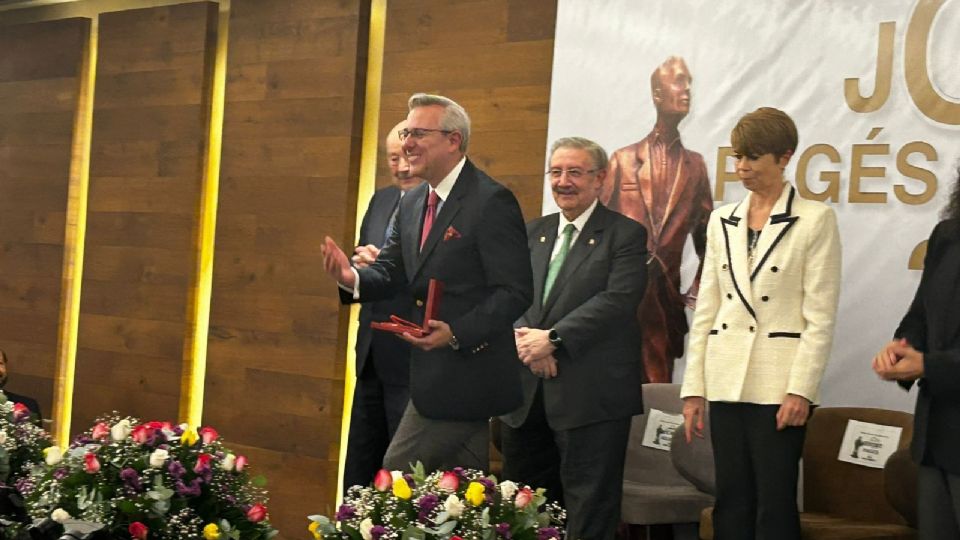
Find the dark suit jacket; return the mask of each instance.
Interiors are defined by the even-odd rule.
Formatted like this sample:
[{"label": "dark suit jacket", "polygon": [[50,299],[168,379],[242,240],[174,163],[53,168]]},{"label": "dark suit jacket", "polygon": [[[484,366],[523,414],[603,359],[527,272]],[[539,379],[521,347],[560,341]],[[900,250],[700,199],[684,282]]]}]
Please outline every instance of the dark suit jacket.
[{"label": "dark suit jacket", "polygon": [[[533,220],[527,227],[534,274],[534,302],[516,325],[544,329],[554,328],[564,343],[555,353],[558,363],[558,377],[543,381],[543,397],[548,423],[553,430],[562,430],[642,413],[641,385],[642,367],[640,358],[641,334],[635,314],[646,286],[646,230],[638,223],[598,204],[569,252],[545,304],[542,295],[547,270],[558,232],[559,213]],[[518,428],[526,418],[540,379],[525,368],[522,375],[524,398],[523,407],[502,418],[507,425]]]},{"label": "dark suit jacket", "polygon": [[[406,290],[399,292],[391,299],[363,304],[360,311],[356,345],[357,378],[363,377],[365,370],[373,368],[379,380],[385,384],[404,386],[409,384],[409,345],[394,335],[385,332],[373,331],[369,324],[374,321],[389,321],[392,314],[409,320],[411,298]],[[400,199],[401,191],[397,186],[388,186],[375,192],[369,204],[360,228],[359,245],[371,244],[383,248],[387,227]]]},{"label": "dark suit jacket", "polygon": [[42,416],[41,411],[38,403],[35,399],[5,390],[2,391],[6,396],[8,401],[15,403],[21,403],[27,407],[35,418],[33,418],[36,424],[41,426]]},{"label": "dark suit jacket", "polygon": [[[896,338],[904,337],[917,350],[924,352],[924,376],[920,379],[915,415],[915,426],[911,450],[915,461],[941,467],[953,474],[960,474],[960,366],[960,220],[946,220],[936,226],[929,240],[923,273],[915,298],[895,334]],[[902,383],[905,388],[910,389],[911,383]]]},{"label": "dark suit jacket", "polygon": [[[478,420],[505,413],[516,408],[521,402],[520,369],[511,325],[530,304],[532,293],[530,259],[520,208],[513,194],[479,170],[468,159],[453,188],[438,214],[422,251],[418,247],[429,186],[425,184],[413,189],[401,200],[396,228],[374,264],[360,271],[360,301],[376,300],[392,296],[398,290],[408,286],[414,300],[410,313],[412,321],[422,321],[429,279],[435,278],[443,282],[445,287],[438,318],[449,324],[460,345],[460,350],[444,347],[428,351],[411,348],[410,396],[419,413],[426,418],[446,420]],[[341,290],[341,300],[352,301],[351,295]]]}]

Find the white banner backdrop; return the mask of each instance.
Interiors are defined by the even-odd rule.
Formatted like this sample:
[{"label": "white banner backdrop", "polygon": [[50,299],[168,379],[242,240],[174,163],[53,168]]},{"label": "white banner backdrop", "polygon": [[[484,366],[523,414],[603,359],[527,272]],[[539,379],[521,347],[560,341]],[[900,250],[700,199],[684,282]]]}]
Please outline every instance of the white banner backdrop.
[{"label": "white banner backdrop", "polygon": [[[729,145],[729,131],[740,116],[763,105],[783,109],[796,120],[801,144],[786,174],[802,191],[831,194],[827,201],[837,211],[843,243],[843,285],[832,357],[823,381],[822,404],[912,409],[913,396],[877,379],[868,366],[874,354],[892,335],[918,284],[920,272],[907,268],[912,251],[928,237],[953,184],[960,147],[960,31],[960,0],[817,0],[797,1],[713,0],[559,0],[548,141],[571,135],[589,137],[611,151],[641,140],[651,131],[657,117],[650,91],[650,75],[668,56],[682,56],[692,76],[690,113],[679,126],[683,145],[704,157],[717,205],[741,199],[746,192],[737,181],[717,183],[717,178],[733,178],[733,161],[722,154]],[[689,240],[683,266],[684,290],[697,266]],[[547,182],[544,193],[544,214],[556,211]],[[679,360],[673,378],[680,381],[684,364]],[[798,164],[807,166],[802,178],[796,177]]]}]

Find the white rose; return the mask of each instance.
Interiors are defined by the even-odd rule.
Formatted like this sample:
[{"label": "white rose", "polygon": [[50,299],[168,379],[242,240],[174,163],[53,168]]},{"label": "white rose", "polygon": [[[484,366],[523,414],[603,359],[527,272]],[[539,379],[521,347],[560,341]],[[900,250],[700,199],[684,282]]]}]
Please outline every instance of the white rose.
[{"label": "white rose", "polygon": [[372,536],[371,531],[374,526],[373,522],[370,518],[366,518],[362,520],[359,526],[360,532],[364,540],[372,540]]},{"label": "white rose", "polygon": [[517,491],[519,487],[514,482],[507,480],[500,483],[500,489],[503,499],[509,500],[513,498]]},{"label": "white rose", "polygon": [[43,449],[45,462],[48,466],[52,466],[58,464],[62,459],[62,453],[61,449],[57,446],[51,446]]},{"label": "white rose", "polygon": [[7,431],[0,430],[0,444],[2,444],[6,443],[8,436],[6,432]]},{"label": "white rose", "polygon": [[113,426],[110,431],[112,440],[116,441],[120,441],[126,438],[130,435],[132,429],[129,420],[123,419]]},{"label": "white rose", "polygon": [[56,508],[51,514],[50,518],[56,522],[63,523],[64,521],[72,519],[72,516],[68,512],[61,508]]},{"label": "white rose", "polygon": [[220,466],[222,470],[228,471],[232,471],[235,465],[236,457],[233,453],[228,453],[223,459]]},{"label": "white rose", "polygon": [[457,518],[463,513],[465,506],[455,494],[450,494],[444,503],[444,510],[452,517]]},{"label": "white rose", "polygon": [[395,481],[399,478],[403,477],[403,473],[398,470],[394,470],[390,472],[391,474],[392,480]]},{"label": "white rose", "polygon": [[160,448],[158,448],[151,453],[149,457],[149,464],[151,468],[161,468],[169,456],[168,450]]}]

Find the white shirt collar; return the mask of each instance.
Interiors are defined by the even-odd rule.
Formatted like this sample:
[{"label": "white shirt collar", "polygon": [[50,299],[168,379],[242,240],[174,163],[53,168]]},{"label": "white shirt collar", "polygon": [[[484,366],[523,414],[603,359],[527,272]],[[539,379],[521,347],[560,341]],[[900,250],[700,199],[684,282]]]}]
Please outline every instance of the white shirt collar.
[{"label": "white shirt collar", "polygon": [[431,187],[431,189],[435,190],[441,201],[446,201],[456,182],[456,181],[465,165],[466,157],[464,156],[457,164],[443,179],[436,187],[435,189]]},{"label": "white shirt collar", "polygon": [[582,231],[586,223],[596,208],[598,201],[594,199],[594,202],[582,213],[578,217],[572,221],[568,221],[562,212],[559,214],[558,237],[561,236],[566,225],[572,223],[575,227],[578,233]]}]

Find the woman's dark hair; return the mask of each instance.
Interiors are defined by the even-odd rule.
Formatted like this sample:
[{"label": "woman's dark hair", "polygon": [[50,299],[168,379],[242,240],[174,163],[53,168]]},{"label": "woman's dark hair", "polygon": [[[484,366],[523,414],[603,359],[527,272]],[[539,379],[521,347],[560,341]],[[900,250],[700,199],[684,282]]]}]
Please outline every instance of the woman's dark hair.
[{"label": "woman's dark hair", "polygon": [[941,212],[941,219],[960,219],[960,163],[958,163],[956,174],[956,177],[953,183],[953,187],[946,206],[945,206]]}]

